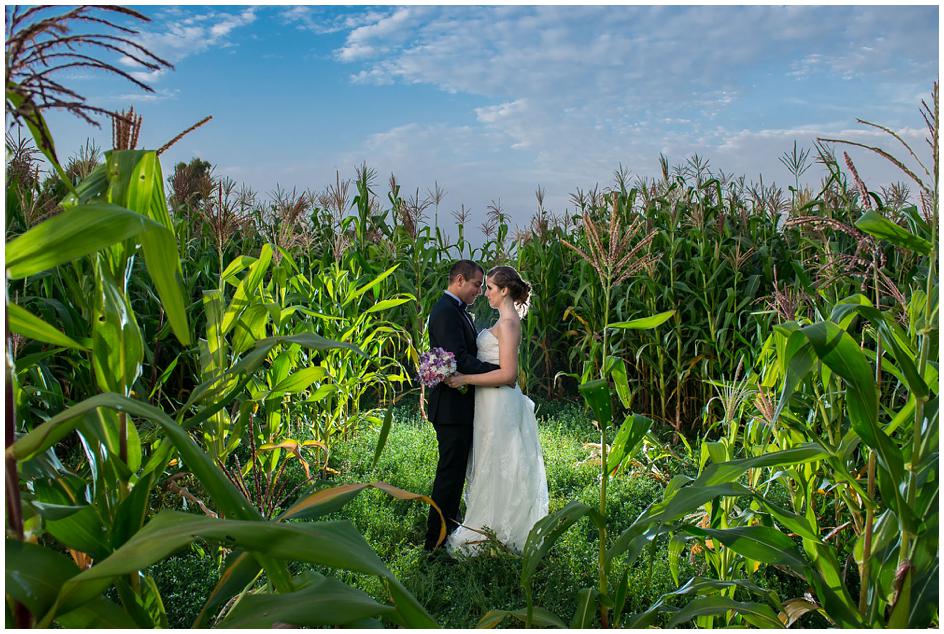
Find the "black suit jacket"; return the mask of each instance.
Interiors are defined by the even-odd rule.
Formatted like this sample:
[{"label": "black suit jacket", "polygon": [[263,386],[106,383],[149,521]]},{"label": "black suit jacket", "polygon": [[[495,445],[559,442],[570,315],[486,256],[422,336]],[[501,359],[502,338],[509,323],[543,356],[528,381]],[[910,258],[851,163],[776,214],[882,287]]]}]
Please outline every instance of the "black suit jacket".
[{"label": "black suit jacket", "polygon": [[[481,361],[477,358],[476,333],[471,323],[464,315],[464,307],[460,307],[460,302],[448,295],[444,294],[431,310],[428,325],[429,339],[431,348],[439,347],[451,352],[456,356],[457,372],[464,374],[480,374],[499,369],[498,365]],[[444,382],[431,389],[429,396],[429,419],[435,425],[471,425],[474,417],[474,386],[469,386],[467,393],[463,394],[456,389],[448,387]]]}]

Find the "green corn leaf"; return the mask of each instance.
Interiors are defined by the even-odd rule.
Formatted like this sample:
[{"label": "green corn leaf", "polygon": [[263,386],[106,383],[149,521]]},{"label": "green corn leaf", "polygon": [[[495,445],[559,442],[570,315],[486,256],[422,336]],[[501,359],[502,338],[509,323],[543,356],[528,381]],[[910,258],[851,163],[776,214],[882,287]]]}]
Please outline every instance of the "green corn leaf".
[{"label": "green corn leaf", "polygon": [[581,589],[577,593],[577,606],[573,617],[570,624],[570,629],[583,629],[590,628],[593,624],[597,606],[597,599],[600,593],[596,588],[590,587]]},{"label": "green corn leaf", "polygon": [[241,354],[266,336],[269,319],[269,312],[263,304],[252,304],[245,309],[234,322],[232,330],[231,340],[232,354],[237,355]]},{"label": "green corn leaf", "polygon": [[932,246],[929,241],[908,231],[875,211],[867,211],[855,223],[855,227],[868,234],[891,243],[897,246],[914,251],[925,256],[930,254]]},{"label": "green corn leaf", "polygon": [[99,596],[66,614],[60,616],[57,620],[62,627],[68,629],[115,629],[126,630],[135,629],[139,627],[127,612],[118,605],[107,599],[103,596]]},{"label": "green corn leaf", "polygon": [[610,375],[613,379],[617,394],[624,408],[629,409],[631,405],[631,395],[625,362],[622,358],[614,357],[608,357],[615,360],[610,371]]},{"label": "green corn leaf", "polygon": [[152,230],[141,235],[145,264],[175,335],[184,345],[189,345],[190,338],[182,287],[182,272],[173,225],[167,208],[164,194],[162,173],[156,152],[144,150],[113,150],[106,153],[106,163],[109,180],[108,201],[121,205],[153,220],[162,230]]},{"label": "green corn leaf", "polygon": [[380,431],[373,459],[371,465],[371,469],[375,468],[379,460],[384,448],[392,426],[393,416],[393,405],[391,404],[386,410]]},{"label": "green corn leaf", "polygon": [[622,617],[628,595],[629,568],[625,567],[617,585],[616,593],[614,597],[613,622],[616,627],[619,627],[622,620]]},{"label": "green corn leaf", "polygon": [[258,576],[262,569],[256,558],[250,552],[240,551],[233,551],[229,556],[218,581],[191,627],[196,628],[205,628],[209,626],[210,616],[221,606],[248,587]]},{"label": "green corn leaf", "polygon": [[859,628],[863,627],[856,603],[851,596],[844,580],[840,565],[832,548],[824,544],[813,544],[810,550],[813,563],[813,570],[808,572],[808,578],[815,590],[815,595],[819,600],[831,620],[841,627]]},{"label": "green corn leaf", "polygon": [[106,556],[111,550],[101,519],[93,506],[85,506],[79,511],[61,519],[46,521],[46,529],[55,539],[68,548],[87,553],[94,558],[100,558]]},{"label": "green corn leaf", "polygon": [[787,337],[782,356],[782,365],[786,370],[783,380],[783,386],[778,404],[773,415],[772,423],[776,423],[796,390],[812,369],[814,361],[814,355],[805,336],[798,330],[793,330]]},{"label": "green corn leaf", "polygon": [[170,229],[156,228],[141,235],[145,263],[150,277],[158,294],[163,308],[176,338],[185,346],[190,345],[191,339],[183,291],[181,267],[177,250],[176,238]]},{"label": "green corn leaf", "polygon": [[301,498],[279,516],[278,521],[285,521],[291,519],[306,519],[310,520],[335,511],[341,508],[365,489],[374,488],[382,491],[393,497],[406,501],[421,501],[438,510],[437,506],[430,497],[394,487],[384,482],[375,482],[371,483],[353,483],[322,489],[306,495]]},{"label": "green corn leaf", "polygon": [[404,304],[410,301],[412,301],[411,298],[404,298],[396,298],[381,300],[373,305],[365,311],[367,314],[379,312]]},{"label": "green corn leaf", "polygon": [[[751,492],[746,487],[732,482],[709,486],[699,485],[691,485],[680,488],[672,497],[657,503],[652,504],[636,519],[631,527],[623,532],[628,534],[632,531],[640,532],[640,528],[656,523],[664,523],[671,522],[689,513],[696,511],[712,499],[723,496],[750,496]],[[622,535],[617,542],[625,541]]]},{"label": "green corn leaf", "polygon": [[144,357],[144,346],[143,337],[128,297],[124,295],[110,276],[104,272],[98,278],[94,305],[95,317],[92,321],[92,366],[99,387],[103,392],[128,393],[141,374]]},{"label": "green corn leaf", "polygon": [[923,629],[929,627],[934,614],[938,611],[939,601],[939,562],[936,558],[927,569],[922,569],[915,572],[911,590],[911,610],[907,627],[913,629]]},{"label": "green corn leaf", "polygon": [[340,388],[336,385],[332,384],[326,384],[319,387],[309,398],[306,402],[319,402],[332,395],[338,393]]},{"label": "green corn leaf", "polygon": [[174,358],[165,368],[154,384],[146,400],[151,400],[158,391],[164,386],[166,382],[173,373],[183,352],[179,352]]},{"label": "green corn leaf", "polygon": [[58,346],[81,350],[85,350],[89,348],[80,344],[40,318],[34,315],[27,310],[11,302],[7,304],[7,315],[9,330],[34,340]]},{"label": "green corn leaf", "polygon": [[629,414],[620,427],[607,458],[607,472],[612,473],[618,469],[621,463],[628,462],[633,456],[652,425],[653,421],[647,417],[635,414]]},{"label": "green corn leaf", "polygon": [[[79,569],[69,557],[41,546],[8,539],[5,548],[6,571],[5,576],[5,590],[9,597],[24,605],[37,618],[45,614],[54,603],[63,582],[79,573]],[[116,605],[103,597],[96,597],[81,607],[58,618],[58,624],[65,628],[115,628],[128,629],[137,627],[129,615]]]},{"label": "green corn leaf", "polygon": [[719,590],[728,590],[732,588],[739,588],[767,599],[774,606],[780,606],[776,591],[765,588],[747,579],[720,580],[695,576],[691,578],[682,586],[676,590],[667,593],[662,596],[703,595],[719,594]]},{"label": "green corn leaf", "polygon": [[373,288],[396,271],[400,264],[397,264],[378,275],[372,280],[363,286],[351,292],[342,303],[342,306],[346,306],[352,301],[360,297]]},{"label": "green corn leaf", "polygon": [[608,325],[609,328],[618,329],[643,330],[654,329],[669,319],[675,314],[676,310],[671,310],[650,316],[622,322],[612,323]]},{"label": "green corn leaf", "polygon": [[389,616],[395,612],[394,608],[377,602],[364,592],[352,588],[332,578],[317,575],[318,579],[309,581],[303,589],[293,592],[281,594],[252,594],[244,596],[220,626],[228,628],[249,628],[270,629],[281,624],[299,627],[324,627],[348,625],[365,618],[379,616]]},{"label": "green corn leaf", "polygon": [[687,542],[682,535],[676,533],[671,536],[669,541],[668,548],[669,569],[675,584],[679,585],[679,562]]},{"label": "green corn leaf", "polygon": [[719,596],[709,596],[695,599],[676,613],[667,625],[671,628],[686,623],[699,616],[708,615],[724,614],[730,611],[740,616],[756,627],[767,628],[783,628],[783,625],[768,605],[751,602],[741,602]]},{"label": "green corn leaf", "polygon": [[262,281],[270,265],[272,257],[272,248],[267,242],[262,248],[258,260],[251,265],[247,274],[239,284],[230,303],[225,312],[222,323],[222,333],[227,333],[235,324],[236,320],[251,303],[256,300],[254,296],[256,290]]},{"label": "green corn leaf", "polygon": [[68,193],[61,203],[64,208],[68,210],[78,205],[88,203],[97,200],[107,202],[106,197],[108,186],[108,174],[106,163],[100,163],[77,185],[74,193]]},{"label": "green corn leaf", "polygon": [[[316,350],[327,350],[339,348],[345,348],[362,356],[367,356],[358,347],[348,343],[329,340],[313,332],[290,335],[282,335],[271,337],[258,341],[253,348],[227,370],[205,381],[195,388],[181,411],[188,411],[190,407],[199,402],[220,382],[239,375],[247,375],[245,380],[261,366],[269,352],[278,344],[298,344],[306,348]],[[213,406],[218,408],[236,396],[240,392],[234,389],[225,397]],[[185,426],[189,427],[201,420],[205,420],[205,418],[196,418],[186,422]]]},{"label": "green corn leaf", "polygon": [[855,340],[831,322],[821,322],[805,327],[800,331],[806,336],[821,361],[844,379],[848,392],[846,403],[852,426],[865,443],[876,451],[878,458],[891,475],[894,482],[904,482],[904,461],[900,450],[878,424],[878,397],[872,369]]},{"label": "green corn leaf", "polygon": [[896,333],[896,325],[890,323],[884,314],[870,305],[852,304],[840,304],[835,307],[831,316],[832,320],[838,322],[842,320],[848,315],[861,314],[871,322],[882,335],[882,344],[891,351],[902,373],[904,380],[909,390],[917,398],[926,398],[930,393],[929,387],[918,371],[915,362],[915,354],[905,349],[902,345],[903,337]]},{"label": "green corn leaf", "polygon": [[586,516],[599,526],[605,526],[605,519],[600,515],[599,511],[579,502],[572,501],[560,510],[541,519],[534,525],[528,535],[522,554],[522,570],[520,578],[520,583],[523,588],[528,589],[541,561],[564,532],[580,519]]},{"label": "green corn leaf", "polygon": [[581,383],[578,389],[586,402],[593,412],[601,426],[606,426],[612,424],[612,412],[611,397],[608,385],[605,380],[601,379]]},{"label": "green corn leaf", "polygon": [[[527,623],[527,608],[523,608],[514,611],[500,610],[491,610],[484,615],[476,625],[476,629],[491,629],[495,628],[503,622],[506,618],[511,617],[522,623]],[[544,627],[550,627],[562,629],[567,629],[567,626],[559,617],[547,610],[535,605],[532,609],[532,624]]]},{"label": "green corn leaf", "polygon": [[790,449],[764,454],[754,457],[734,460],[726,462],[709,464],[691,486],[696,487],[708,487],[727,482],[733,482],[750,468],[777,466],[787,466],[811,462],[828,458],[829,454],[826,449],[816,443],[805,443]]},{"label": "green corn leaf", "polygon": [[46,547],[7,538],[5,542],[5,592],[16,601],[23,604],[34,615],[41,616],[52,606],[63,582],[77,574],[80,570],[69,557]]},{"label": "green corn leaf", "polygon": [[778,530],[765,526],[746,526],[723,529],[714,529],[685,526],[680,529],[692,535],[714,538],[744,557],[764,563],[788,566],[802,574],[810,566],[796,547],[791,539]]},{"label": "green corn leaf", "polygon": [[320,367],[314,367],[304,368],[290,375],[281,381],[272,389],[271,394],[272,396],[288,393],[296,393],[308,389],[312,383],[322,380],[326,377],[327,373],[325,369]]},{"label": "green corn leaf", "polygon": [[109,557],[68,580],[63,586],[52,609],[67,610],[82,604],[104,591],[114,578],[150,566],[189,544],[198,537],[279,559],[295,560],[387,577],[392,575],[349,521],[286,524],[263,521],[225,520],[172,511],[164,511],[155,516],[145,527]]},{"label": "green corn leaf", "polygon": [[256,520],[260,517],[257,510],[249,504],[230,481],[196,444],[182,427],[166,416],[163,411],[148,404],[115,394],[107,393],[91,397],[65,410],[37,427],[14,443],[8,450],[18,461],[25,462],[52,446],[76,428],[86,413],[93,412],[99,408],[126,412],[133,416],[148,419],[159,425],[177,449],[188,468],[197,476],[216,504],[229,516]]},{"label": "green corn leaf", "polygon": [[390,574],[385,578],[386,588],[394,603],[397,611],[396,616],[397,624],[405,628],[437,629],[440,627],[413,595],[401,584],[394,575]]},{"label": "green corn leaf", "polygon": [[162,228],[147,218],[133,211],[109,203],[98,202],[75,207],[37,225],[8,243],[6,249],[6,265],[8,277],[18,279],[41,272],[101,250],[111,245],[143,233]]},{"label": "green corn leaf", "polygon": [[143,526],[150,510],[149,505],[149,497],[154,486],[157,481],[158,473],[154,471],[150,471],[141,477],[135,484],[130,495],[120,503],[111,530],[111,548],[115,549],[122,545]]},{"label": "green corn leaf", "polygon": [[206,339],[205,344],[206,356],[201,355],[201,376],[207,378],[223,371],[226,367],[227,349],[227,342],[221,331],[221,327],[223,311],[223,293],[217,289],[204,291],[202,297],[206,322]]},{"label": "green corn leaf", "polygon": [[769,513],[786,528],[801,536],[804,539],[819,542],[820,538],[806,517],[795,514],[774,503],[769,501],[761,495],[755,495],[755,499],[763,506],[765,510]]},{"label": "green corn leaf", "polygon": [[[16,540],[8,539],[6,543],[6,559],[5,588],[8,596],[25,606],[34,616],[39,617],[46,613],[55,601],[63,582],[79,573],[79,569],[69,557],[45,547]],[[104,597],[96,597],[81,607],[60,617],[57,624],[65,628],[113,628],[130,629],[137,626],[125,611]]]},{"label": "green corn leaf", "polygon": [[224,270],[221,276],[221,281],[238,285],[238,282],[233,281],[234,276],[249,266],[256,262],[258,258],[246,255],[239,255],[230,262]]}]

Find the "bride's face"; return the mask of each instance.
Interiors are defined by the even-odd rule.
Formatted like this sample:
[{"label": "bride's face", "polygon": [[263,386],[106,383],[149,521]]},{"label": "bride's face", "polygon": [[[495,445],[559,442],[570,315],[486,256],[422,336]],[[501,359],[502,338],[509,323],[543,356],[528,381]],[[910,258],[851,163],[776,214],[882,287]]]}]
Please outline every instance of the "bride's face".
[{"label": "bride's face", "polygon": [[491,279],[486,278],[485,289],[484,293],[489,303],[490,307],[497,310],[504,299],[504,298],[507,293],[504,289],[500,289],[493,283]]}]

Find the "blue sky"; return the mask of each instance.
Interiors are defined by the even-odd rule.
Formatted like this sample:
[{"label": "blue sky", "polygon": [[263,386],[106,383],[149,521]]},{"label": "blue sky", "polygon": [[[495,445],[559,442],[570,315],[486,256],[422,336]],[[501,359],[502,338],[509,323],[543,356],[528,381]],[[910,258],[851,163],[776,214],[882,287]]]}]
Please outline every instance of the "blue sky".
[{"label": "blue sky", "polygon": [[[151,96],[114,77],[75,75],[67,81],[94,104],[114,108],[133,106],[144,116],[140,145],[155,148],[209,113],[215,119],[171,148],[161,160],[168,175],[174,162],[199,156],[215,164],[215,174],[246,183],[264,197],[276,187],[321,190],[339,170],[344,179],[363,161],[378,171],[377,193],[385,200],[388,174],[395,172],[404,192],[427,191],[437,182],[447,191],[440,210],[441,222],[462,204],[472,211],[473,225],[481,224],[488,203],[498,200],[517,225],[525,226],[535,208],[534,189],[544,187],[546,208],[561,213],[575,189],[609,184],[620,162],[636,176],[656,176],[660,151],[677,164],[697,153],[714,169],[785,186],[793,180],[778,159],[795,141],[808,148],[817,136],[840,137],[894,149],[882,134],[855,123],[857,117],[891,126],[926,159],[925,128],[917,108],[938,75],[939,10],[937,6],[595,6],[297,6],[212,6],[139,6],[154,21],[142,26],[139,41],[174,64],[175,70],[154,75],[139,73],[157,92]],[[72,154],[90,137],[103,147],[110,143],[110,126],[97,129],[67,115],[53,114],[48,118],[62,155]],[[904,179],[892,168],[859,150],[850,152],[870,188]],[[816,165],[806,174],[812,183],[823,175]]]}]

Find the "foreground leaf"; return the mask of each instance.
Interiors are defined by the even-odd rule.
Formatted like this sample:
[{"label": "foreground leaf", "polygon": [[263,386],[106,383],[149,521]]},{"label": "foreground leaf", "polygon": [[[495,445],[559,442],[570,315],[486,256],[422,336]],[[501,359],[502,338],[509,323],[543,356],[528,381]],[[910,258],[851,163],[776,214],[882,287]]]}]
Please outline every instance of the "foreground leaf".
[{"label": "foreground leaf", "polygon": [[51,614],[44,620],[47,624],[56,609],[67,610],[78,606],[100,594],[111,584],[114,578],[146,567],[189,545],[196,538],[202,538],[279,560],[293,560],[377,575],[394,584],[400,584],[349,521],[288,524],[264,521],[225,520],[172,511],[164,511],[157,515],[139,532],[109,557],[64,583]]},{"label": "foreground leaf", "polygon": [[83,346],[54,327],[24,308],[10,302],[7,306],[7,316],[9,329],[13,332],[34,340],[58,346],[81,350],[88,350],[87,346]]},{"label": "foreground leaf", "polygon": [[710,537],[717,540],[737,553],[747,558],[764,563],[789,566],[801,574],[810,566],[799,552],[791,539],[776,529],[764,526],[746,526],[723,529],[714,529],[686,526],[681,529],[691,534],[703,537]]},{"label": "foreground leaf", "polygon": [[930,254],[932,246],[929,241],[908,231],[875,211],[867,211],[855,223],[855,227],[868,234],[887,241],[897,246],[914,251],[925,256]]},{"label": "foreground leaf", "polygon": [[548,515],[535,523],[528,535],[522,554],[522,570],[519,584],[524,588],[529,588],[533,577],[541,561],[550,550],[559,537],[576,522],[585,516],[589,516],[596,524],[605,526],[605,520],[597,510],[579,502],[573,501],[557,512]]},{"label": "foreground leaf", "polygon": [[151,220],[133,211],[109,203],[97,202],[75,207],[46,220],[9,242],[6,247],[6,267],[8,276],[12,279],[18,279],[44,271],[98,251],[144,232],[162,228]]},{"label": "foreground leaf", "polygon": [[676,613],[674,617],[668,622],[668,627],[675,627],[688,622],[698,616],[716,614],[722,614],[731,611],[740,616],[756,627],[765,628],[782,628],[783,625],[771,608],[767,605],[751,602],[739,602],[725,597],[715,596],[696,598]]},{"label": "foreground leaf", "polygon": [[[523,623],[527,622],[527,608],[520,608],[522,609],[512,611],[502,610],[491,610],[484,615],[477,624],[475,628],[482,629],[491,629],[495,628],[503,622],[506,618],[511,617]],[[544,627],[552,627],[566,630],[567,626],[558,616],[543,608],[535,606],[532,610],[532,623]]]},{"label": "foreground leaf", "polygon": [[414,493],[395,487],[384,482],[347,484],[317,491],[302,498],[281,514],[278,519],[282,521],[293,519],[312,519],[336,511],[341,508],[362,491],[368,488],[374,488],[380,490],[397,499],[408,501],[421,501],[429,505],[436,510],[442,520],[439,544],[445,539],[445,521],[439,508],[429,496]]},{"label": "foreground leaf", "polygon": [[221,625],[228,628],[271,628],[286,625],[302,627],[344,626],[372,616],[390,616],[395,610],[390,606],[378,603],[365,593],[350,587],[332,578],[319,575],[318,579],[299,591],[281,594],[251,594],[243,597]]}]

